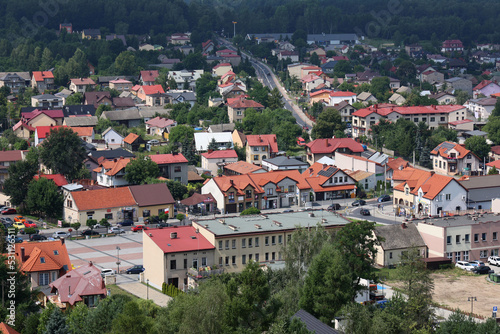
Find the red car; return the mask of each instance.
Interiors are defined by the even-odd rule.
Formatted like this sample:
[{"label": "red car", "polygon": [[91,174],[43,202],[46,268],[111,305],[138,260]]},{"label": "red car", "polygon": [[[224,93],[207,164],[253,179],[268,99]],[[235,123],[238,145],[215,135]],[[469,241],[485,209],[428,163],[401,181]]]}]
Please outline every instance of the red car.
[{"label": "red car", "polygon": [[24,223],[25,227],[28,228],[36,228],[37,226],[37,224],[32,221],[26,220]]},{"label": "red car", "polygon": [[147,227],[143,225],[138,225],[133,227],[130,229],[134,232],[136,232],[144,230],[148,230],[148,227]]},{"label": "red car", "polygon": [[16,214],[17,212],[17,210],[13,208],[8,208],[6,209],[1,212],[3,215],[12,214]]}]

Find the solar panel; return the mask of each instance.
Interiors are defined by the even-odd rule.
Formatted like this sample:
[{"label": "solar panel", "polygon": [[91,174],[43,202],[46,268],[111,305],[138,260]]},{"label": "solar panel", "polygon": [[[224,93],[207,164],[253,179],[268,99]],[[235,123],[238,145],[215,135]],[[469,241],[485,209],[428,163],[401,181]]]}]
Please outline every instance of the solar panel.
[{"label": "solar panel", "polygon": [[339,169],[334,167],[329,167],[329,168],[325,170],[321,170],[318,174],[319,175],[327,177],[329,177],[336,173],[336,171]]}]

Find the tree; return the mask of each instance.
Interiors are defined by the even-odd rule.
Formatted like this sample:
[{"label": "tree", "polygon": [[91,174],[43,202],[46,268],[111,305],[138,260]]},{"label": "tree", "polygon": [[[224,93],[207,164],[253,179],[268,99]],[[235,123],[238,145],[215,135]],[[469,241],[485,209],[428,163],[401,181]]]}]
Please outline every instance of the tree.
[{"label": "tree", "polygon": [[25,160],[19,161],[9,166],[8,171],[9,177],[4,182],[4,191],[6,195],[10,197],[10,200],[13,205],[19,205],[23,203],[28,193],[28,187],[33,178],[36,174],[39,166],[38,161],[38,149],[31,149],[28,153]]},{"label": "tree", "polygon": [[283,108],[285,104],[282,99],[282,96],[277,87],[274,87],[271,92],[267,102],[268,104],[268,108],[273,109],[271,110],[277,109],[281,109]]},{"label": "tree", "polygon": [[93,229],[96,224],[97,224],[97,220],[95,219],[87,219],[86,224],[86,226],[90,228],[91,229]]},{"label": "tree", "polygon": [[500,100],[498,97],[496,100],[495,106],[491,113],[489,117],[500,117]]},{"label": "tree", "polygon": [[61,311],[57,306],[51,314],[47,323],[46,329],[45,333],[50,334],[65,334],[69,333],[69,331],[68,326],[67,326],[65,317]]},{"label": "tree", "polygon": [[465,141],[465,147],[469,150],[476,154],[479,159],[482,160],[489,154],[491,148],[490,147],[487,143],[485,138],[481,136],[472,136],[474,137],[467,138]]},{"label": "tree", "polygon": [[[110,123],[112,122],[107,119],[101,118],[100,117],[104,111],[111,111],[112,109],[110,105],[106,104],[100,104],[97,109],[96,111],[96,115],[99,119],[99,123],[101,121],[107,121]],[[107,129],[107,127],[103,129]]]},{"label": "tree", "polygon": [[467,92],[460,90],[458,90],[455,94],[456,104],[461,105],[462,105],[469,99],[469,95]]},{"label": "tree", "polygon": [[185,140],[187,139],[194,140],[194,130],[192,127],[184,125],[179,125],[171,129],[169,136],[169,142],[174,143],[181,143]]},{"label": "tree", "polygon": [[314,53],[310,56],[309,62],[314,65],[319,66],[321,65],[321,62],[317,53],[316,52],[312,52]]},{"label": "tree", "polygon": [[385,94],[390,91],[390,81],[388,77],[374,77],[371,82],[370,93],[371,93],[380,101],[386,100],[385,99]]},{"label": "tree", "polygon": [[180,182],[178,181],[174,181],[171,180],[167,181],[167,186],[172,195],[175,200],[182,200],[184,195],[188,192],[187,187]]},{"label": "tree", "polygon": [[345,124],[343,124],[340,114],[337,110],[330,108],[326,108],[319,116],[316,123],[313,127],[311,132],[311,136],[313,139],[324,138],[332,138],[336,130],[341,130],[341,131],[345,130]]},{"label": "tree", "polygon": [[135,185],[140,184],[144,184],[146,179],[150,177],[153,178],[157,178],[160,174],[160,170],[157,163],[151,160],[150,156],[139,156],[129,162],[125,168],[125,178],[129,184]]},{"label": "tree", "polygon": [[465,315],[457,310],[453,314],[449,316],[447,320],[440,322],[439,326],[436,331],[437,334],[469,333],[477,333],[500,334],[500,327],[498,327],[494,318],[489,318],[484,322],[477,322],[471,317]]},{"label": "tree", "polygon": [[46,47],[45,47],[42,54],[40,69],[42,71],[47,71],[53,67],[53,65],[54,59],[51,50]]},{"label": "tree", "polygon": [[207,150],[210,151],[210,150],[214,151],[218,150],[219,146],[219,145],[215,139],[215,137],[213,138],[212,139],[207,147]]},{"label": "tree", "polygon": [[123,306],[123,311],[116,315],[116,317],[112,322],[112,333],[126,334],[127,333],[148,333],[150,329],[154,325],[154,321],[151,317],[147,317],[143,311],[139,309],[138,304],[134,301],[130,301]]},{"label": "tree", "polygon": [[500,143],[500,117],[492,117],[490,116],[487,123],[486,124],[483,128],[484,131],[488,133],[488,139],[490,139],[495,145],[499,145]]},{"label": "tree", "polygon": [[33,180],[29,183],[27,196],[25,201],[26,207],[31,213],[40,217],[44,216],[54,218],[58,217],[62,214],[62,210],[64,202],[63,195],[59,192],[58,188],[54,182],[45,178],[41,177],[37,180]]},{"label": "tree", "polygon": [[66,98],[66,105],[78,105],[82,104],[83,100],[83,95],[80,93],[74,93]]},{"label": "tree", "polygon": [[62,127],[57,129],[51,129],[50,133],[41,146],[40,156],[43,163],[55,173],[63,174],[70,182],[76,178],[80,173],[81,169],[84,168],[83,162],[86,157],[86,153],[81,140],[79,137],[71,128]]},{"label": "tree", "polygon": [[499,174],[499,172],[495,166],[494,166],[491,168],[490,169],[487,174],[490,175],[494,175]]},{"label": "tree", "polygon": [[128,51],[124,51],[119,54],[116,58],[114,63],[115,73],[119,74],[120,75],[133,75],[137,72],[137,68],[134,54],[132,52]]}]

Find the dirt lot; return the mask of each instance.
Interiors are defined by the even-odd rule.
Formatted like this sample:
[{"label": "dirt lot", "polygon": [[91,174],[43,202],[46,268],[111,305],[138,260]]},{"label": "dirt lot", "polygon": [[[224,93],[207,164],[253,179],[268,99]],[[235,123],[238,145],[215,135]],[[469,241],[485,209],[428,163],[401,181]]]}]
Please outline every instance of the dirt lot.
[{"label": "dirt lot", "polygon": [[486,275],[480,275],[474,276],[466,274],[457,274],[456,270],[451,270],[443,273],[436,273],[431,276],[434,278],[434,287],[433,300],[441,305],[445,305],[454,309],[458,308],[469,313],[471,309],[471,302],[467,301],[468,297],[475,296],[478,300],[474,302],[473,309],[473,313],[487,317],[491,316],[493,306],[500,306],[498,295],[500,291],[500,284],[491,283],[486,280]]}]

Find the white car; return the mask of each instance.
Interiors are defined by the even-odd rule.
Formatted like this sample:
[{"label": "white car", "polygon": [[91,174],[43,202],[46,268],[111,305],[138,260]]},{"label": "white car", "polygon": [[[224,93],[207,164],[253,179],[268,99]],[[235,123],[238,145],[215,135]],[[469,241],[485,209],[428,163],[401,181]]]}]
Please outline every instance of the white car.
[{"label": "white car", "polygon": [[470,265],[471,263],[474,267],[478,267],[486,265],[484,263],[484,262],[477,260],[473,261],[470,261]]},{"label": "white car", "polygon": [[466,271],[470,271],[475,267],[472,264],[466,261],[457,261],[455,265],[457,267],[461,269],[465,269]]},{"label": "white car", "polygon": [[500,264],[500,257],[498,256],[490,256],[487,261],[490,265],[494,265],[499,266]]},{"label": "white car", "polygon": [[125,233],[125,230],[121,228],[114,226],[115,227],[111,227],[108,229],[108,233],[112,233],[117,234]]},{"label": "white car", "polygon": [[104,278],[106,276],[114,275],[115,273],[116,272],[112,269],[102,269],[101,272],[101,276]]},{"label": "white car", "polygon": [[52,237],[55,239],[66,238],[70,237],[70,233],[69,232],[61,231],[57,231],[53,233]]}]

